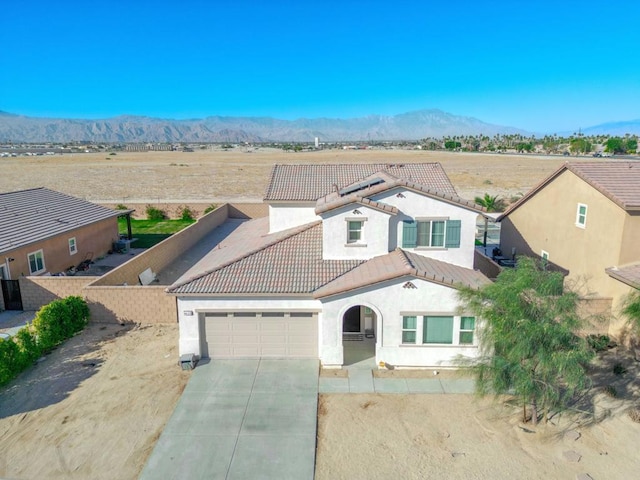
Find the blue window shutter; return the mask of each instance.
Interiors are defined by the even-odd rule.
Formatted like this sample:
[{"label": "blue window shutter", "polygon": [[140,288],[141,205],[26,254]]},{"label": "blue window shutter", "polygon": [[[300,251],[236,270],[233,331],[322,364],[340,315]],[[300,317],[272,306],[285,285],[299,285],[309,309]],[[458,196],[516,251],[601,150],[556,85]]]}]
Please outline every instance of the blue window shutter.
[{"label": "blue window shutter", "polygon": [[461,220],[450,220],[446,222],[446,242],[445,247],[450,248],[460,248]]},{"label": "blue window shutter", "polygon": [[417,222],[410,220],[403,221],[403,225],[402,248],[415,248],[417,244]]}]

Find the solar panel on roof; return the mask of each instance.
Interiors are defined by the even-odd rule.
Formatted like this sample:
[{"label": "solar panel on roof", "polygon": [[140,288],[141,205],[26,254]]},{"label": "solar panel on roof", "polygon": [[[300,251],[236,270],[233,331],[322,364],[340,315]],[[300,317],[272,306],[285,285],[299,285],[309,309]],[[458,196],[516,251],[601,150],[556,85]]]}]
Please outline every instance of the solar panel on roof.
[{"label": "solar panel on roof", "polygon": [[384,180],[377,177],[375,178],[352,185],[339,190],[339,194],[342,196],[373,186],[384,182]]}]

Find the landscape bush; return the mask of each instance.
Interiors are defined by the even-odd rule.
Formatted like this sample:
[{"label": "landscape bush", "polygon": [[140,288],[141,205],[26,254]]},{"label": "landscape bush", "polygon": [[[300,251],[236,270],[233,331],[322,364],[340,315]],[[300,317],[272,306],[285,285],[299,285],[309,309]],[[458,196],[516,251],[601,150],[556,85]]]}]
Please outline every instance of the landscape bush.
[{"label": "landscape bush", "polygon": [[0,385],[4,385],[35,362],[40,356],[82,330],[87,325],[89,318],[89,308],[84,299],[76,296],[71,296],[64,299],[56,300],[41,308],[36,314],[33,323],[22,328],[12,337],[5,339],[0,339]]},{"label": "landscape bush", "polygon": [[610,342],[610,338],[606,335],[589,334],[586,339],[589,346],[590,347],[597,352],[602,351],[607,349]]},{"label": "landscape bush", "polygon": [[128,207],[126,205],[122,204],[117,204],[115,208],[117,210],[128,210]]},{"label": "landscape bush", "polygon": [[193,210],[189,207],[187,206],[183,206],[185,207],[180,207],[178,211],[181,220],[189,221],[193,221],[195,219],[195,215]]},{"label": "landscape bush", "polygon": [[217,205],[215,204],[210,204],[209,206],[205,208],[204,213],[205,214],[207,214],[213,211],[217,208]]},{"label": "landscape bush", "polygon": [[147,205],[145,211],[148,220],[163,220],[167,218],[166,213],[162,210],[158,208],[154,207],[150,205]]}]

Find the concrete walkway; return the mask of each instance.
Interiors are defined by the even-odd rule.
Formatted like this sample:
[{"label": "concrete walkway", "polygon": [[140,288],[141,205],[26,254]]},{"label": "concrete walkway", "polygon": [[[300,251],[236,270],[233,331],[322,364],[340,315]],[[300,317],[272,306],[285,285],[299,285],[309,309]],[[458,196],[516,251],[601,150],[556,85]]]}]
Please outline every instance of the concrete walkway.
[{"label": "concrete walkway", "polygon": [[215,360],[198,365],[140,476],[140,480],[167,479],[313,479],[315,466],[318,383],[318,360],[283,360],[257,359],[253,360]]},{"label": "concrete walkway", "polygon": [[319,377],[319,393],[369,393],[400,394],[468,394],[474,393],[475,383],[473,379],[463,378],[395,378],[375,378],[371,369],[348,368],[348,378],[328,377]]},{"label": "concrete walkway", "polygon": [[0,332],[12,336],[16,334],[18,330],[25,326],[27,323],[31,323],[35,317],[36,311],[17,311],[5,310],[0,312]]}]

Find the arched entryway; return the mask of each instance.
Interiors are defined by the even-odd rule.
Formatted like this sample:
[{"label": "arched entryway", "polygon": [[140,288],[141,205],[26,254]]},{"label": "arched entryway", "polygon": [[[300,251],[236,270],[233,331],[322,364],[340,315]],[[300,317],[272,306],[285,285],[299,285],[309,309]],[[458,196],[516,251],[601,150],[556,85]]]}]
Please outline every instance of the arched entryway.
[{"label": "arched entryway", "polygon": [[344,366],[361,366],[372,369],[375,365],[375,353],[377,322],[377,317],[373,309],[363,305],[357,305],[351,307],[344,312],[342,320],[342,334],[343,344]]}]

